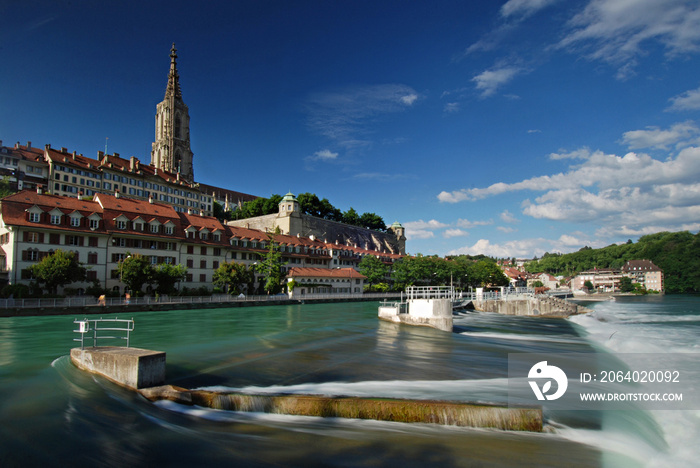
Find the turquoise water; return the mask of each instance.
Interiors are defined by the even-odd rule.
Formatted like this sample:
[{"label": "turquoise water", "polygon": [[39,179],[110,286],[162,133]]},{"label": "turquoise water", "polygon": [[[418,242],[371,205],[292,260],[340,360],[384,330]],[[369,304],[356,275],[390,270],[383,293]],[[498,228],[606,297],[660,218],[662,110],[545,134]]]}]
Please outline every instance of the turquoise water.
[{"label": "turquoise water", "polygon": [[[699,453],[694,445],[680,443],[699,434],[698,412],[562,412],[549,414],[549,433],[534,434],[427,425],[224,412],[165,403],[151,404],[136,394],[73,368],[67,356],[73,344],[73,316],[0,318],[0,466],[151,466],[155,464],[211,466],[239,464],[248,466],[494,466],[691,466]],[[209,387],[266,392],[285,392],[476,401],[506,401],[508,353],[619,352],[606,340],[614,316],[617,337],[629,347],[628,335],[650,339],[641,332],[664,334],[674,343],[674,351],[697,351],[700,299],[685,297],[670,297],[639,301],[596,304],[593,316],[562,320],[467,313],[455,316],[455,333],[379,322],[376,302],[135,313],[131,346],[167,352],[167,382],[189,388]]]}]

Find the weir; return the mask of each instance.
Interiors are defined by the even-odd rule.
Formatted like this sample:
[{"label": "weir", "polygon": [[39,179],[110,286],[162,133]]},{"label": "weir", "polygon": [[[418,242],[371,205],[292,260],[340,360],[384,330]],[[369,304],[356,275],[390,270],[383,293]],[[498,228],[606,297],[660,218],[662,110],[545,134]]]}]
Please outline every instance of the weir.
[{"label": "weir", "polygon": [[140,390],[139,393],[151,401],[168,400],[188,405],[193,405],[226,411],[258,412],[304,416],[363,419],[409,423],[428,423],[468,427],[490,428],[503,430],[541,432],[543,428],[542,408],[528,407],[507,407],[496,405],[446,401],[400,399],[286,394],[259,394],[229,393],[204,390],[189,390],[169,385]]},{"label": "weir", "polygon": [[385,302],[378,308],[378,315],[379,319],[397,323],[430,327],[445,331],[451,332],[453,326],[452,311],[456,293],[452,287],[419,287],[411,286],[406,289],[406,301],[394,302]]}]

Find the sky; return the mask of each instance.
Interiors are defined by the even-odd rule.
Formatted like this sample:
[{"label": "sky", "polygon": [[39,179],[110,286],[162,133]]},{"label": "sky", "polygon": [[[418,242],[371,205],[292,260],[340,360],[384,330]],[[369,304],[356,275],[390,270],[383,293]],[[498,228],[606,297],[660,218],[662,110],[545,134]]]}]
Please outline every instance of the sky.
[{"label": "sky", "polygon": [[246,0],[219,2],[0,0],[0,138],[7,147],[19,142],[41,148],[47,143],[92,157],[103,150],[148,162],[155,133],[155,109],[165,94],[171,43],[176,43],[182,98],[189,108],[195,180],[258,196],[312,192],[341,209],[377,213],[388,225],[398,220],[406,228],[408,253],[429,255],[482,254],[497,257],[531,258],[549,252],[571,253],[585,246],[597,248],[659,231],[700,230],[700,2],[683,0],[335,1]]}]

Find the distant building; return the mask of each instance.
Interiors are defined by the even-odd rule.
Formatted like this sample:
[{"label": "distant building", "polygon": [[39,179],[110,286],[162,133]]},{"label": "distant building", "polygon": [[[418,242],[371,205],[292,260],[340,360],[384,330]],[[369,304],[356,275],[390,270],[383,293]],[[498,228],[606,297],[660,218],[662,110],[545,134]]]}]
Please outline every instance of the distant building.
[{"label": "distant building", "polygon": [[352,268],[329,269],[321,268],[295,267],[290,269],[287,278],[289,284],[294,284],[294,288],[290,288],[290,297],[296,297],[303,296],[309,294],[362,293],[366,277]]},{"label": "distant building", "polygon": [[388,254],[405,255],[405,230],[401,224],[396,222],[389,227],[387,232],[383,232],[323,219],[301,213],[299,202],[292,193],[287,193],[279,204],[279,213],[226,222],[231,226],[245,227],[272,232],[277,228],[286,235],[317,238],[336,245],[350,246],[367,250],[384,252]]},{"label": "distant building", "polygon": [[661,269],[648,260],[631,260],[626,263],[622,269],[595,269],[581,272],[573,278],[571,283],[573,291],[579,291],[584,289],[586,281],[590,281],[595,290],[606,292],[619,292],[620,288],[620,281],[623,277],[627,277],[631,278],[633,283],[641,284],[646,290],[663,292],[663,273]]},{"label": "distant building", "polygon": [[624,274],[632,279],[633,283],[641,284],[646,290],[653,291],[663,291],[663,273],[659,267],[649,260],[630,260],[622,267],[622,271]]},{"label": "distant building", "polygon": [[507,267],[502,267],[503,272],[509,279],[510,285],[515,288],[526,287],[527,283],[528,274],[519,270],[515,268],[505,266]]}]

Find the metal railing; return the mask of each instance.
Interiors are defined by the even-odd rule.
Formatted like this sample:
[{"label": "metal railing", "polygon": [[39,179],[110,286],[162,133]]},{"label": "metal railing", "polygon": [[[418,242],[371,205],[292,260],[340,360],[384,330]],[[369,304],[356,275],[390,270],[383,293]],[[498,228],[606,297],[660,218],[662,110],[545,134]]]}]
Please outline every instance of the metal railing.
[{"label": "metal railing", "polygon": [[296,294],[290,298],[287,294],[275,295],[249,295],[239,296],[224,294],[219,294],[207,296],[165,296],[153,297],[149,296],[136,298],[132,297],[128,301],[121,297],[107,297],[102,302],[91,296],[60,298],[36,299],[0,299],[0,309],[24,309],[28,308],[49,309],[59,309],[104,306],[141,306],[155,304],[198,304],[221,303],[256,302],[270,302],[318,300],[341,299],[371,299],[398,298],[400,293],[334,293],[306,294],[302,295]]},{"label": "metal railing", "polygon": [[[80,338],[75,338],[72,340],[81,343],[81,349],[84,349],[85,340],[91,340],[93,348],[98,346],[98,340],[126,340],[126,347],[129,347],[130,339],[130,334],[134,329],[134,319],[128,319],[109,318],[89,319],[84,319],[75,319],[73,323],[77,325],[77,329],[72,331],[80,334]],[[99,332],[119,332],[119,334],[113,333],[116,336],[106,335]]]}]

